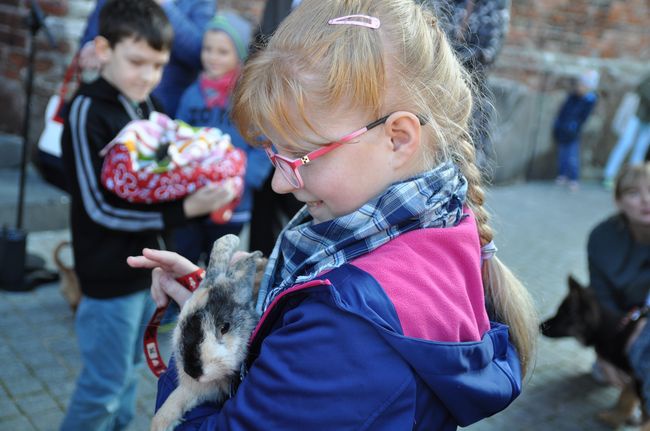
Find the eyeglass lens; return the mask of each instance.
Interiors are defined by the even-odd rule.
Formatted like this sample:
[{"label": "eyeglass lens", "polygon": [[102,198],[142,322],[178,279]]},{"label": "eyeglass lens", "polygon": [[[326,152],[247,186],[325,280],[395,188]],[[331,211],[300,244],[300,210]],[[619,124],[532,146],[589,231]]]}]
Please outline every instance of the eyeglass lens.
[{"label": "eyeglass lens", "polygon": [[300,186],[300,181],[297,176],[298,174],[295,169],[282,159],[278,158],[275,158],[275,167],[281,171],[287,181],[294,187],[299,188]]}]

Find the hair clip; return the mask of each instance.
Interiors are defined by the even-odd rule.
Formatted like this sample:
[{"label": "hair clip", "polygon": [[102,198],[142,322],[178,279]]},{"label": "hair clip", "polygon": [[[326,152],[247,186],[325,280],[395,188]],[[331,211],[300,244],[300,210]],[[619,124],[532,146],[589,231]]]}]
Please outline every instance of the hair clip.
[{"label": "hair clip", "polygon": [[376,29],[380,27],[380,19],[366,15],[348,15],[328,20],[328,24],[333,25],[355,25],[369,28]]},{"label": "hair clip", "polygon": [[486,244],[481,247],[481,258],[482,260],[486,260],[490,259],[495,255],[498,250],[498,249],[492,240],[490,242]]}]

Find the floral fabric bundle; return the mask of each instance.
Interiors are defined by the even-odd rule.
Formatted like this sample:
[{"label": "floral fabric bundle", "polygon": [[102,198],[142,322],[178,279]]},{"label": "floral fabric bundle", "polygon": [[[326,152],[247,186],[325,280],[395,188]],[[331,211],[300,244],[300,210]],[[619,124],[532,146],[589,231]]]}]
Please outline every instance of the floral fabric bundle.
[{"label": "floral fabric bundle", "polygon": [[223,134],[219,129],[206,127],[194,128],[180,121],[176,121],[161,113],[153,112],[147,120],[138,120],[130,122],[100,153],[104,158],[101,176],[102,183],[106,188],[125,200],[135,203],[159,203],[181,199],[209,183],[219,183],[230,178],[234,179],[238,196],[242,194],[246,160],[245,153],[232,145],[229,134]]}]

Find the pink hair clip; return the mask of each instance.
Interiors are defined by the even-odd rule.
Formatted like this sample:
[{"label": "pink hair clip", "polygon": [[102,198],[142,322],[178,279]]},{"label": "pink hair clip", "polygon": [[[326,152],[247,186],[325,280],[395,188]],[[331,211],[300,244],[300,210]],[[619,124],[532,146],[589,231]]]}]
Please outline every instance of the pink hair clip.
[{"label": "pink hair clip", "polygon": [[328,20],[328,24],[333,25],[355,25],[369,28],[376,29],[380,27],[380,19],[366,15],[348,15]]}]

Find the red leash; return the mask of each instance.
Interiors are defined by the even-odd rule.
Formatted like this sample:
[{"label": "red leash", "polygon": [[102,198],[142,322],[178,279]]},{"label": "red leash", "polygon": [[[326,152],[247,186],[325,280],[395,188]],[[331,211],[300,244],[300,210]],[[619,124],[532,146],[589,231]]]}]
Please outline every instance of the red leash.
[{"label": "red leash", "polygon": [[[149,367],[156,377],[159,377],[167,368],[161,356],[158,344],[157,336],[158,328],[168,306],[157,308],[150,320],[145,331],[143,339],[144,345],[144,353]],[[192,292],[198,288],[205,275],[205,270],[200,268],[195,271],[186,275],[176,279],[179,283]]]}]

